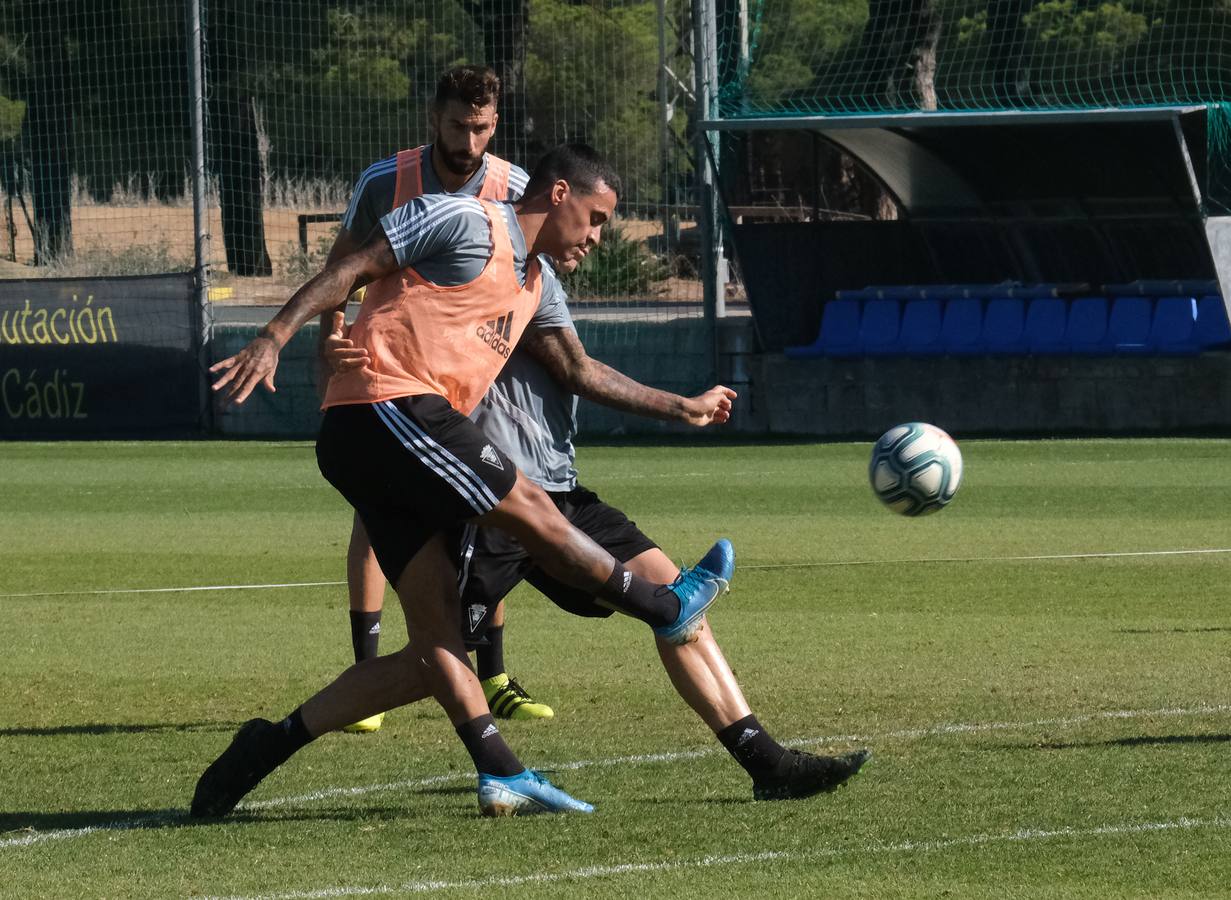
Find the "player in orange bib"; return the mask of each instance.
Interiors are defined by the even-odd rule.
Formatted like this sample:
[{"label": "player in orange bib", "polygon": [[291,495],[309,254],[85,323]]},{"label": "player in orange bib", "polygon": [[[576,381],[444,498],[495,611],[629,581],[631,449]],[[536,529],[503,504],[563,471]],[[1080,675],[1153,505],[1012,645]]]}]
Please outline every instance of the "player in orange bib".
[{"label": "player in orange bib", "polygon": [[[486,152],[497,126],[501,83],[495,72],[484,66],[463,66],[448,70],[438,80],[430,114],[433,143],[400,152],[368,167],[357,181],[328,261],[333,262],[360,248],[384,215],[423,194],[449,194],[512,202],[520,199],[529,177],[524,170]],[[386,583],[359,515],[355,514],[347,554],[347,578],[351,640],[356,663],[377,656]],[[505,670],[503,642],[506,606],[502,601],[491,613],[482,634],[471,635],[466,646],[474,648],[477,672],[494,715],[501,718],[549,718],[554,714],[550,706],[533,700]],[[377,731],[382,725],[383,712],[350,725],[344,730],[361,733]],[[323,314],[320,327],[322,356],[325,339],[333,332],[335,315]],[[323,382],[332,366],[322,358],[319,368]]]},{"label": "player in orange bib", "polygon": [[[300,289],[248,347],[211,368],[225,397],[242,403],[259,384],[273,391],[280,349],[307,320],[338,306],[357,285],[374,284],[349,336],[371,359],[368,365],[330,379],[316,455],[322,472],[353,506],[364,523],[384,575],[394,585],[406,615],[411,643],[393,664],[407,667],[382,696],[354,690],[345,674],[278,723],[251,719],[198,782],[191,813],[198,816],[225,815],[263,777],[343,715],[361,718],[394,706],[410,685],[425,688],[441,704],[474,762],[479,778],[478,804],[485,815],[592,810],[589,804],[576,800],[521,763],[499,733],[469,662],[458,626],[457,570],[442,535],[465,523],[496,527],[513,535],[544,572],[597,598],[599,602],[646,623],[666,642],[692,641],[709,607],[726,589],[735,567],[731,543],[720,539],[702,560],[669,586],[639,578],[569,522],[542,489],[530,482],[466,415],[482,396],[528,325],[541,318],[562,293],[550,267],[539,266],[540,253],[566,264],[580,260],[598,243],[602,226],[613,215],[621,183],[612,168],[588,146],[571,145],[553,150],[540,162],[517,206],[449,196],[422,196],[381,219],[383,235],[331,265]],[[731,399],[715,391],[709,417],[726,419]]]}]

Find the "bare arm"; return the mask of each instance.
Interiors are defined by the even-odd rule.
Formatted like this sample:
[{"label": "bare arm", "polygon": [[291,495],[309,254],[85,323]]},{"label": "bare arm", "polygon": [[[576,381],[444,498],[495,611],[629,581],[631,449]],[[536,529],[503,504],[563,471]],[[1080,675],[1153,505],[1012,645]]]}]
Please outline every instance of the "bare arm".
[{"label": "bare arm", "polygon": [[[314,367],[318,392],[323,398],[326,385],[331,374],[338,369],[331,354],[331,347],[336,355],[337,341],[346,337],[345,312],[350,298],[349,294],[339,305],[332,310],[323,311],[319,318],[317,354]],[[326,260],[326,266],[332,264],[361,249],[364,245],[344,226],[339,229]]]},{"label": "bare arm", "polygon": [[729,418],[732,404],[737,395],[732,389],[716,386],[696,397],[688,398],[644,385],[589,356],[572,328],[528,329],[519,345],[532,355],[561,386],[586,399],[617,409],[651,418],[681,422],[697,426],[726,422]]},{"label": "bare arm", "polygon": [[241,404],[258,385],[263,383],[267,390],[274,391],[274,378],[280,350],[301,327],[314,316],[337,308],[353,290],[397,269],[398,264],[388,240],[380,240],[329,265],[294,294],[278,313],[245,348],[236,355],[211,366],[210,373],[223,373],[212,387],[216,391],[226,388],[225,398]]},{"label": "bare arm", "polygon": [[[347,228],[341,227],[330,250],[326,260],[326,266],[330,265],[362,249],[369,242],[357,240]],[[322,344],[330,332],[332,324],[332,310],[327,310],[320,315],[320,339]],[[347,303],[347,298],[343,300],[336,309],[344,313]],[[374,233],[370,238],[376,238]]]}]

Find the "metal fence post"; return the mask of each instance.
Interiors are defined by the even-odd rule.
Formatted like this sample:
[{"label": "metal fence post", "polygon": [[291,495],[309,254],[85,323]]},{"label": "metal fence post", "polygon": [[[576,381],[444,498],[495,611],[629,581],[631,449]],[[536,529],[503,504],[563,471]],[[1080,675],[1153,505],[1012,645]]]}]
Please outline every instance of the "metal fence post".
[{"label": "metal fence post", "polygon": [[205,86],[201,0],[186,0],[189,89],[191,133],[191,166],[190,175],[193,203],[194,255],[193,282],[198,313],[197,349],[201,370],[200,414],[203,430],[208,433],[213,431],[213,403],[206,373],[211,361],[208,356],[212,339],[213,315],[209,297],[209,228],[207,202],[207,178],[205,144]]},{"label": "metal fence post", "polygon": [[697,188],[698,224],[701,241],[701,271],[705,320],[710,333],[713,373],[716,380],[720,371],[718,336],[718,320],[725,317],[726,270],[716,188],[717,174],[713,162],[718,155],[717,134],[698,126],[701,121],[717,119],[718,57],[716,5],[713,0],[692,0],[693,51],[696,86],[696,112],[695,147]]}]

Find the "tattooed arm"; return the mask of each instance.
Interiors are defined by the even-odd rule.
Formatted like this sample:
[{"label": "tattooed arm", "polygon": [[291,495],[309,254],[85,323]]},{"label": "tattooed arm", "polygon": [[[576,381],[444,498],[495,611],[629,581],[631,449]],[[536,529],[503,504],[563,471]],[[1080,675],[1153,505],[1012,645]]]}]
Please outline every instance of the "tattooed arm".
[{"label": "tattooed arm", "polygon": [[620,372],[588,356],[575,331],[570,327],[528,329],[519,345],[536,359],[561,386],[584,398],[603,405],[651,418],[681,422],[699,427],[728,421],[736,392],[723,386],[715,386],[698,396],[689,398],[643,385]]},{"label": "tattooed arm", "polygon": [[398,263],[388,240],[380,240],[329,265],[297,291],[270,322],[259,332],[257,337],[235,355],[212,366],[209,372],[219,376],[212,386],[215,391],[224,390],[226,400],[241,404],[259,384],[272,392],[280,351],[299,328],[313,317],[335,308],[356,288],[397,269]]}]

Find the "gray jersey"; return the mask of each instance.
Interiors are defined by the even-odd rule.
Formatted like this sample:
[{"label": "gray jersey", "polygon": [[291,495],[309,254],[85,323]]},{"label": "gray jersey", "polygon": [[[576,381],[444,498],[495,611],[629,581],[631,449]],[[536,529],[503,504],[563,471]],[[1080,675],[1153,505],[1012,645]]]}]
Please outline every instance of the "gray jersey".
[{"label": "gray jersey", "polygon": [[[576,487],[575,450],[572,441],[577,429],[576,415],[577,397],[560,386],[548,372],[525,350],[515,349],[492,386],[470,416],[507,455],[525,475],[547,491],[568,491]],[[555,306],[556,314],[535,322],[539,328],[573,327],[566,305],[562,301]]]},{"label": "gray jersey", "polygon": [[[382,217],[391,210],[395,197],[397,177],[397,155],[371,164],[361,175],[353,190],[350,202],[341,223],[356,241],[364,242]],[[441,194],[446,193],[431,164],[432,145],[426,147],[420,169],[422,181],[422,194]],[[527,172],[511,164],[509,175],[507,201],[519,200],[528,182]],[[488,156],[486,153],[480,168],[454,195],[477,196],[481,189],[488,169]]]}]

